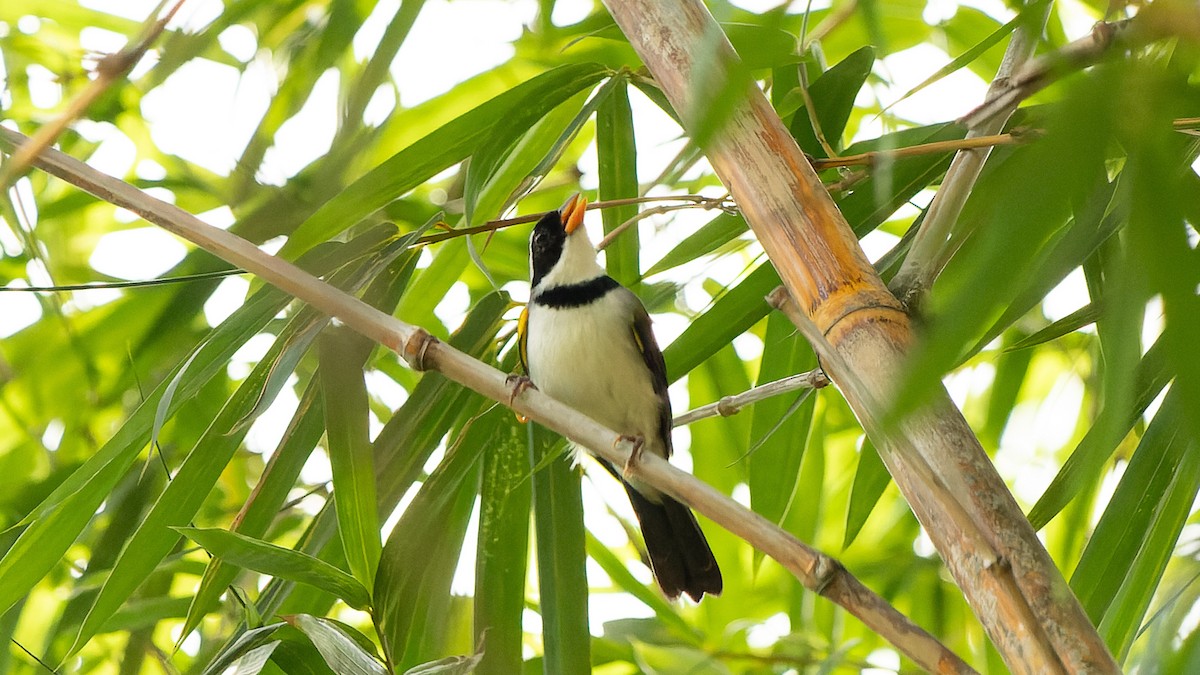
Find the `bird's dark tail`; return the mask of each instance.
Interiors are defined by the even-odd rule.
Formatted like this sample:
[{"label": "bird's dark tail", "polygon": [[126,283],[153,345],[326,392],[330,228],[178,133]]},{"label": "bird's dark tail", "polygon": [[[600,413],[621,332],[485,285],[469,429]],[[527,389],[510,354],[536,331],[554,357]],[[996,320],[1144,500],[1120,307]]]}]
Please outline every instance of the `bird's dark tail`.
[{"label": "bird's dark tail", "polygon": [[723,584],[720,570],[706,539],[690,509],[665,494],[660,503],[653,502],[627,483],[624,484],[640,524],[654,575],[665,594],[673,599],[686,592],[696,602],[705,594],[720,595]]}]

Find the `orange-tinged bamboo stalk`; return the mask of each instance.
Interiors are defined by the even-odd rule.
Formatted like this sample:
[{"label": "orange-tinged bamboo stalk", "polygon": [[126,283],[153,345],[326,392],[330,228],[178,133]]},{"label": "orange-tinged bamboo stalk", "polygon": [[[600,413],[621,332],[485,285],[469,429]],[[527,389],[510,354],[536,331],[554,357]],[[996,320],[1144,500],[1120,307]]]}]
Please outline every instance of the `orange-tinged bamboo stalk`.
[{"label": "orange-tinged bamboo stalk", "polygon": [[848,226],[796,144],[760,90],[747,77],[741,89],[725,84],[741,72],[731,46],[700,0],[605,0],[605,4],[688,128],[695,133],[711,103],[705,98],[718,91],[740,91],[743,95],[705,146],[707,156],[775,265],[795,302],[794,322],[815,346],[824,366],[855,411],[1006,663],[1015,673],[1118,672],[1118,667],[961,415],[943,390],[933,401],[888,429],[881,422],[913,336],[907,315],[871,267]]}]

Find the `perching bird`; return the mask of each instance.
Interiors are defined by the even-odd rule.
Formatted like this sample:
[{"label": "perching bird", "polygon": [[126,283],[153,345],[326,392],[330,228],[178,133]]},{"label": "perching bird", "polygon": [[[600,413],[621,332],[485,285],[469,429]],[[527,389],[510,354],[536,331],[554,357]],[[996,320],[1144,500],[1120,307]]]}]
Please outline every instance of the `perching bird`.
[{"label": "perching bird", "polygon": [[[664,359],[652,333],[648,312],[634,294],[605,273],[596,260],[597,252],[581,226],[588,201],[577,194],[559,211],[548,213],[537,222],[530,240],[531,297],[518,325],[521,359],[532,382],[539,390],[623,435],[642,442],[641,449],[666,458],[672,453],[672,418]],[[722,577],[715,558],[693,514],[686,506],[637,479],[626,480],[609,462],[599,461],[624,484],[641,527],[653,573],[665,594],[672,599],[685,592],[698,602],[705,593],[716,595],[722,591]]]}]

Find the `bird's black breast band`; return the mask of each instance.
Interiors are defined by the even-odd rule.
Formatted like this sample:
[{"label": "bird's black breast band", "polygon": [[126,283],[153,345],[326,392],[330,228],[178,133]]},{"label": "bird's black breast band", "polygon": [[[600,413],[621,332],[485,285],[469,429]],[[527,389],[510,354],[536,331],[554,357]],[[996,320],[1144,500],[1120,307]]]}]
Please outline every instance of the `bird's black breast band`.
[{"label": "bird's black breast band", "polygon": [[535,304],[550,308],[569,308],[583,306],[603,297],[613,290],[619,287],[618,282],[609,276],[605,275],[584,282],[554,287],[540,292],[533,300]]}]

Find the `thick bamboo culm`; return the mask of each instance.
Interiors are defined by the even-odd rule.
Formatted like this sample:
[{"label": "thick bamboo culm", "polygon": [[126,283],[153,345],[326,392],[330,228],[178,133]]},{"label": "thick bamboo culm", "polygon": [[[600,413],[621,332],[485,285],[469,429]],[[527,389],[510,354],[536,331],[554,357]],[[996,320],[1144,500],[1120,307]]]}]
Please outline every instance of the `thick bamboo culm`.
[{"label": "thick bamboo culm", "polygon": [[983,626],[1012,671],[1027,673],[1120,672],[1116,664],[962,416],[944,391],[894,427],[884,429],[881,421],[913,336],[907,315],[870,266],[849,227],[796,144],[760,90],[748,78],[740,90],[722,85],[740,74],[734,51],[700,0],[604,0],[607,7],[689,130],[693,132],[716,90],[744,92],[703,149],[780,274],[793,300],[777,299],[816,348],[825,367],[867,430],[900,488],[936,546]]}]

